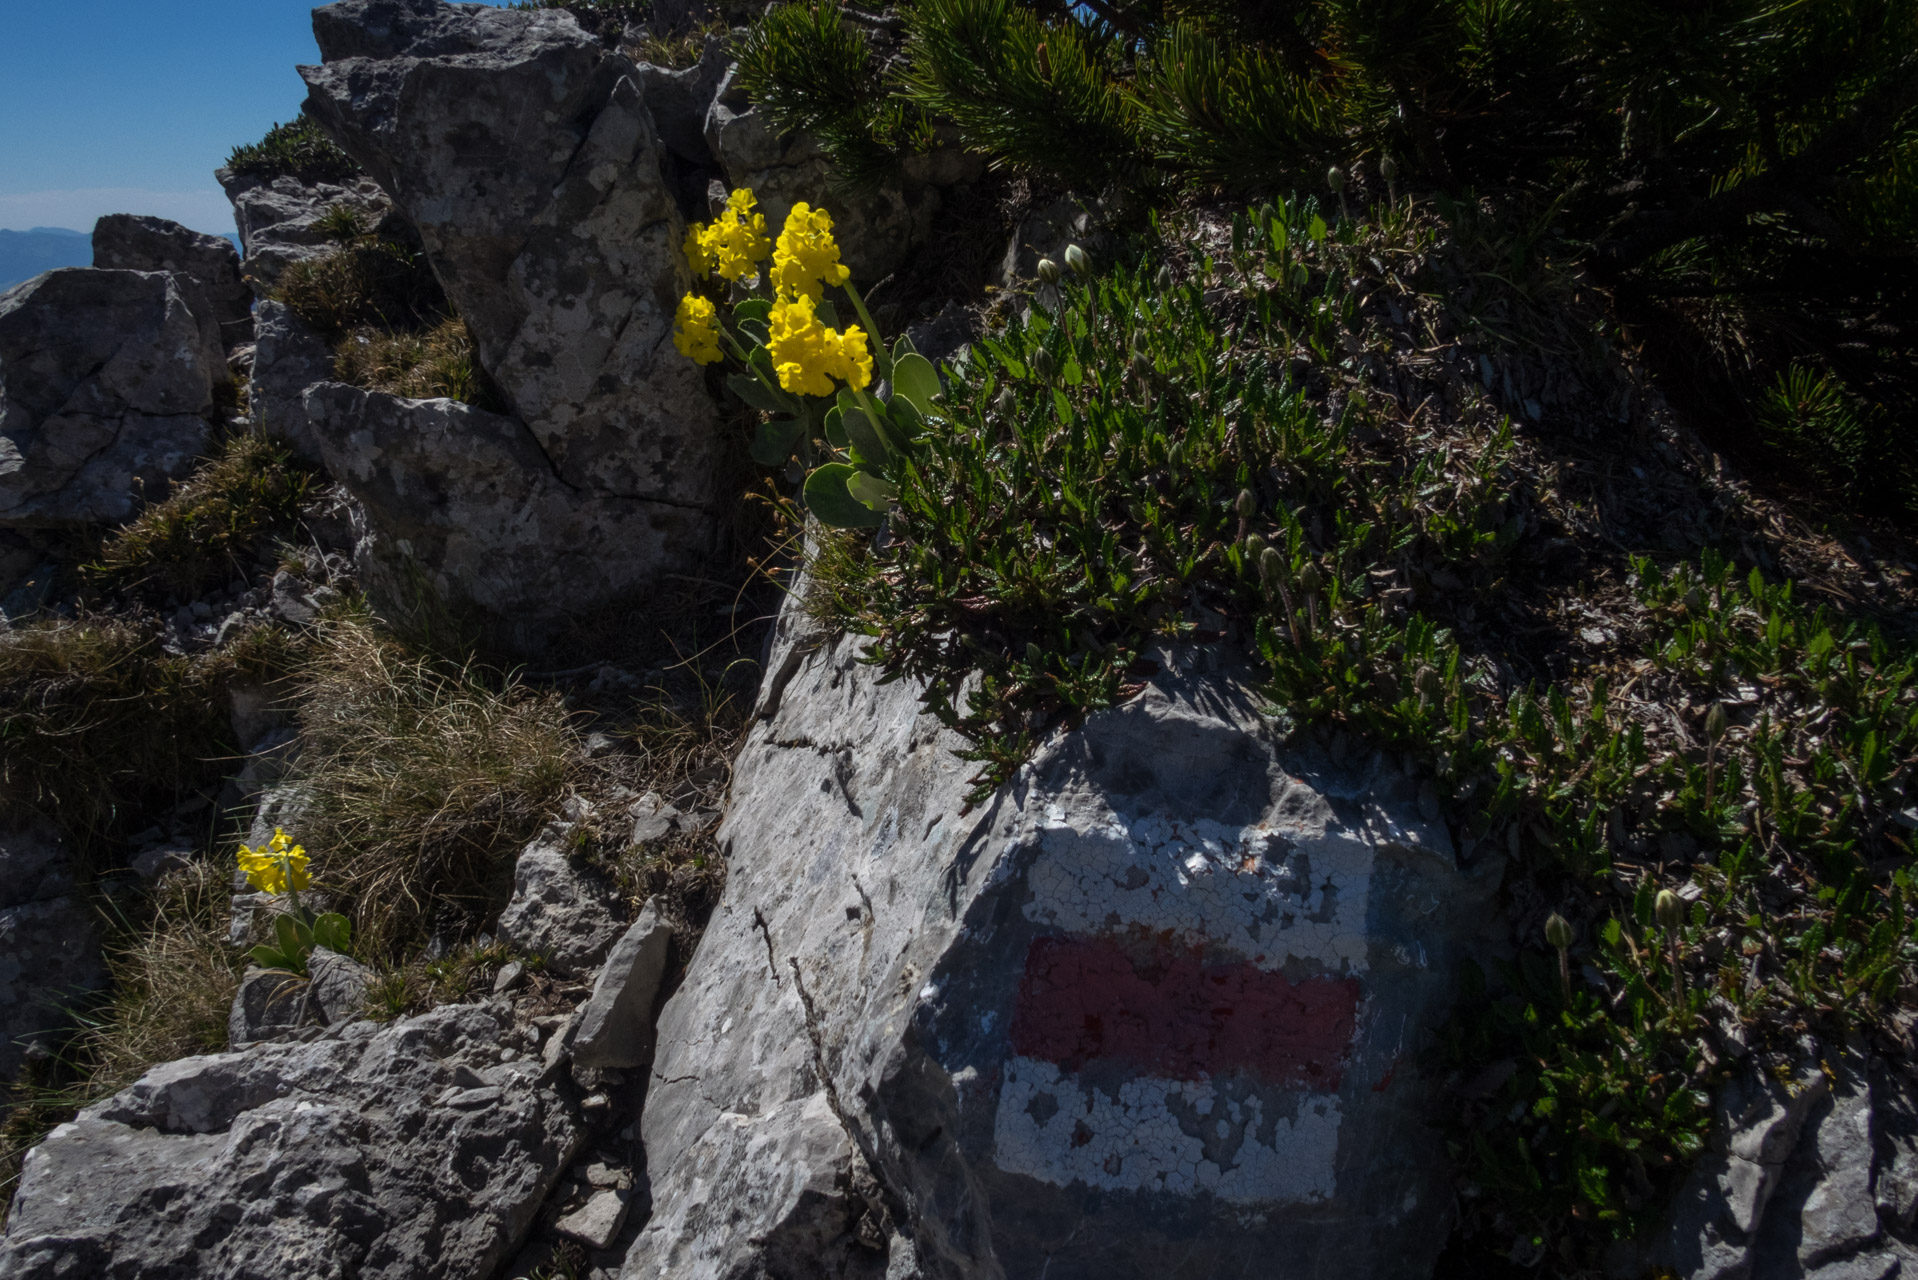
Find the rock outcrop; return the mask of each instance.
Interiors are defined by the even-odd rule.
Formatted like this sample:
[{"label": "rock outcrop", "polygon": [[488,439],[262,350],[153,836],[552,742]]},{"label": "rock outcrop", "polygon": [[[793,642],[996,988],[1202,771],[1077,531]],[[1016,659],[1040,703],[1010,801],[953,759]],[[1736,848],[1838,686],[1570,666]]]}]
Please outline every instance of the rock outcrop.
[{"label": "rock outcrop", "polygon": [[[367,582],[380,597],[402,572],[509,622],[517,639],[533,645],[553,618],[604,606],[700,562],[714,546],[721,430],[701,369],[675,352],[669,336],[681,278],[684,223],[662,169],[662,152],[632,64],[585,33],[568,13],[441,5],[437,0],[347,0],[315,11],[315,31],[326,63],[301,69],[312,91],[306,107],[371,174],[418,232],[435,273],[474,336],[481,364],[512,405],[510,417],[351,396],[330,388],[305,398],[321,457],[365,505],[375,539]],[[375,462],[355,451],[391,430],[433,442]],[[400,510],[386,500],[390,489],[435,489],[428,511]],[[476,501],[487,510],[439,516]]]},{"label": "rock outcrop", "polygon": [[557,822],[549,825],[520,853],[515,866],[514,891],[497,924],[498,940],[517,950],[544,957],[550,967],[559,974],[572,975],[591,969],[602,961],[624,931],[606,889],[569,859],[566,846],[574,827]]},{"label": "rock outcrop", "polygon": [[295,263],[323,258],[337,251],[339,242],[320,224],[329,211],[337,206],[351,210],[365,230],[404,243],[412,237],[409,229],[378,185],[362,177],[345,183],[306,183],[288,174],[266,179],[221,168],[215,174],[234,209],[243,251],[243,273],[258,298],[265,299],[278,285],[285,270]]},{"label": "rock outcrop", "polygon": [[69,1023],[65,1007],[107,986],[99,913],[81,896],[57,834],[40,824],[0,831],[0,1080],[13,1080],[31,1047],[44,1039],[52,1039]]},{"label": "rock outcrop", "polygon": [[49,272],[0,295],[0,525],[54,527],[125,521],[146,501],[157,499],[206,452],[212,439],[215,385],[228,377],[216,310],[193,278],[178,273],[70,268]]},{"label": "rock outcrop", "polygon": [[282,1043],[168,1063],[57,1129],[27,1157],[0,1253],[0,1273],[17,1280],[103,1276],[139,1280],[186,1276],[462,1280],[491,1275],[516,1247],[586,1136],[573,1102],[538,1059],[511,1046],[526,1039],[498,1008],[450,1005],[385,1027],[358,1021],[307,1043]]},{"label": "rock outcrop", "polygon": [[92,234],[93,266],[103,269],[176,272],[190,277],[205,291],[228,348],[249,337],[252,293],[242,278],[239,257],[232,244],[222,237],[196,232],[178,223],[156,217],[128,214],[111,214],[97,220]]},{"label": "rock outcrop", "polygon": [[254,428],[270,438],[283,442],[297,455],[314,463],[323,455],[307,417],[303,396],[308,388],[334,379],[335,355],[324,339],[284,302],[269,298],[258,302],[254,317],[254,356],[250,372],[248,408]]},{"label": "rock outcrop", "polygon": [[798,606],[787,607],[762,714],[735,767],[733,805],[720,833],[730,879],[683,985],[664,1007],[643,1127],[655,1211],[624,1266],[629,1279],[757,1276],[1104,1277],[1260,1274],[1280,1257],[1301,1275],[1378,1279],[1427,1276],[1446,1235],[1452,1194],[1432,1116],[1436,1089],[1417,1061],[1430,1029],[1447,1015],[1457,957],[1478,944],[1497,867],[1460,868],[1446,830],[1421,815],[1418,786],[1379,756],[1343,769],[1279,741],[1238,670],[1210,649],[1173,652],[1141,696],[1057,736],[983,807],[965,806],[969,768],[905,682],[878,685],[845,637],[809,651]]}]

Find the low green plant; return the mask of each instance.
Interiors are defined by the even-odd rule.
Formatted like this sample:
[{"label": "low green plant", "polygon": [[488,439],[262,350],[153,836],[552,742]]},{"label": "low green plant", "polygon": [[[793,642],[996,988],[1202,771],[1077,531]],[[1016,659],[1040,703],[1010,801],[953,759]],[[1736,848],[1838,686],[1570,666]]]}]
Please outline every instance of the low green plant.
[{"label": "low green plant", "polygon": [[[404,245],[364,231],[354,233],[329,255],[297,261],[284,270],[273,295],[331,343],[337,343],[358,326],[373,326],[386,331],[430,328],[444,322],[450,308],[436,277],[422,255]],[[346,220],[336,230],[347,233]]]},{"label": "low green plant", "polygon": [[463,320],[452,317],[431,328],[391,330],[363,324],[342,336],[335,353],[335,374],[342,382],[411,399],[450,398],[494,412],[507,412],[510,406],[478,361],[473,336]]},{"label": "low green plant", "polygon": [[307,184],[342,183],[360,176],[363,171],[317,124],[303,116],[289,123],[275,124],[259,142],[234,147],[226,164],[234,174],[269,181],[280,176],[292,176]]},{"label": "low green plant", "polygon": [[311,886],[307,855],[303,845],[294,844],[283,828],[276,828],[273,836],[256,848],[241,845],[236,857],[249,885],[260,892],[288,897],[290,909],[276,916],[272,925],[274,942],[253,947],[250,953],[254,963],[265,969],[305,975],[312,950],[318,945],[344,955],[351,955],[351,926],[345,917],[333,911],[316,915],[302,905],[298,894]]}]

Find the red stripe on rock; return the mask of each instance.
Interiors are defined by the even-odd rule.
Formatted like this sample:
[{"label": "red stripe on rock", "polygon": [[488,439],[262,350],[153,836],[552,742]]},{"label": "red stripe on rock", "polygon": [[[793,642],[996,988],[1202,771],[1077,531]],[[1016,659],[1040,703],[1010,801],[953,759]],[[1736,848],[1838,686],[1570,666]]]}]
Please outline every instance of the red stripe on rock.
[{"label": "red stripe on rock", "polygon": [[1015,1053],[1076,1071],[1093,1060],[1119,1060],[1145,1075],[1186,1080],[1246,1071],[1274,1084],[1335,1092],[1355,1030],[1360,986],[1355,978],[1318,977],[1295,982],[1249,963],[1203,964],[1197,956],[1156,950],[1142,961],[1113,941],[1042,937],[1030,945],[1009,1036]]}]

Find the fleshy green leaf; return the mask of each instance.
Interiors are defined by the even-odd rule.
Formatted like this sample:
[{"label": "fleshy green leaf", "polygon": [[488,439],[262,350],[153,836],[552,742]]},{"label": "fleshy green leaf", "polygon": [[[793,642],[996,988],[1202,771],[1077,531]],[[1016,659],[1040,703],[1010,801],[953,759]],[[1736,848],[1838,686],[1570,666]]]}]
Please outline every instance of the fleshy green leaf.
[{"label": "fleshy green leaf", "polygon": [[781,465],[790,457],[805,431],[807,424],[804,419],[780,418],[762,422],[758,428],[750,452],[755,462],[762,466],[773,467]]},{"label": "fleshy green leaf", "polygon": [[856,471],[846,480],[846,487],[849,494],[872,511],[882,514],[890,509],[897,497],[898,491],[896,486],[868,472]]},{"label": "fleshy green leaf", "polygon": [[829,442],[834,448],[842,450],[848,448],[850,443],[843,426],[843,409],[835,404],[825,415],[823,423],[823,432]]},{"label": "fleshy green leaf", "polygon": [[918,410],[921,417],[930,417],[936,411],[932,397],[942,390],[937,370],[925,357],[910,352],[903,356],[895,358],[892,381],[894,397],[906,399]]},{"label": "fleshy green leaf", "polygon": [[807,507],[823,524],[840,528],[870,528],[878,525],[883,517],[851,496],[846,484],[857,471],[847,463],[827,463],[818,468],[808,477],[804,490]]},{"label": "fleshy green leaf", "polygon": [[338,913],[325,913],[316,918],[312,927],[313,937],[316,944],[342,954],[349,953],[351,938],[351,926],[346,917]]},{"label": "fleshy green leaf", "polygon": [[792,407],[783,397],[773,391],[757,378],[749,375],[735,374],[727,377],[727,387],[750,407],[770,412],[788,412]]},{"label": "fleshy green leaf", "polygon": [[755,321],[764,324],[769,321],[771,302],[763,298],[750,298],[733,306],[733,316],[737,322]]}]

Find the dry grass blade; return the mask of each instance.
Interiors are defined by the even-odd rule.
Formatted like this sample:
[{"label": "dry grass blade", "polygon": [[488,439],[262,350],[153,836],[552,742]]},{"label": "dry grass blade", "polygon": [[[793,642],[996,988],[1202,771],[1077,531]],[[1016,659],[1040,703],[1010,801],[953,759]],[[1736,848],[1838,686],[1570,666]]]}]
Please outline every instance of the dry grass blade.
[{"label": "dry grass blade", "polygon": [[460,936],[476,929],[506,901],[515,854],[560,800],[581,759],[575,732],[560,699],[489,678],[473,666],[450,668],[413,656],[359,619],[330,624],[303,676],[301,789],[309,809],[298,834],[314,855],[324,886],[340,895],[353,916],[363,955],[394,958],[438,930]]}]

